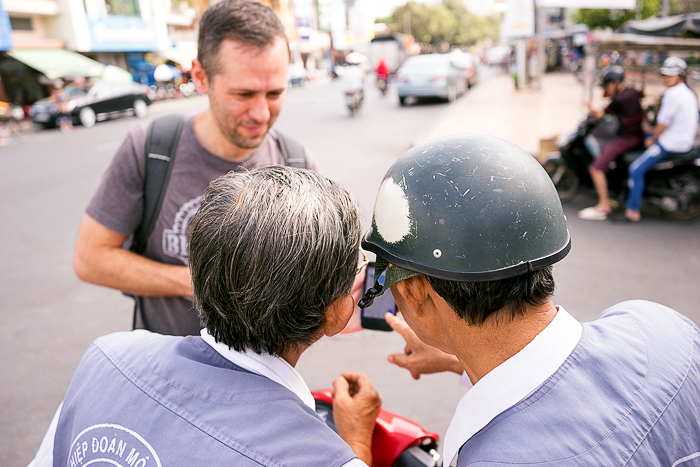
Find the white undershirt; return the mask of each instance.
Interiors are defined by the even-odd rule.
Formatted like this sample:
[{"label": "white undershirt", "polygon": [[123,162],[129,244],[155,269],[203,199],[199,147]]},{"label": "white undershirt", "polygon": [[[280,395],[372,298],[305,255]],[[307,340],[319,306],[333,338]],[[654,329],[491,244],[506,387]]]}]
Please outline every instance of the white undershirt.
[{"label": "white undershirt", "polygon": [[[481,378],[461,399],[446,433],[443,451],[445,462],[454,460],[461,446],[498,415],[528,396],[557,371],[578,344],[582,333],[582,325],[561,307],[557,307],[558,311],[552,322],[523,349]],[[465,384],[468,388],[471,384],[467,377]]]}]

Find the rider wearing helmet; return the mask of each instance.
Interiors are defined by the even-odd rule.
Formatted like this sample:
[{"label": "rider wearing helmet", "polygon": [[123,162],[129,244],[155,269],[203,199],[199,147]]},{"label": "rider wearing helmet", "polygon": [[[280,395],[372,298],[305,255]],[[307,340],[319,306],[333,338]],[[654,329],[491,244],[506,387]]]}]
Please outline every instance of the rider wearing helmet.
[{"label": "rider wearing helmet", "polygon": [[570,248],[570,236],[556,190],[544,170],[529,154],[499,138],[477,135],[461,135],[435,139],[411,149],[390,168],[381,184],[375,205],[371,230],[365,236],[362,247],[377,254],[376,279],[385,268],[384,286],[377,280],[360,303],[362,307],[389,287],[407,323],[387,313],[387,320],[408,342],[403,354],[390,354],[389,361],[409,370],[414,376],[448,370],[461,374],[469,390],[459,404],[444,440],[444,458],[458,466],[487,465],[667,465],[696,452],[700,442],[698,401],[700,397],[700,333],[694,324],[669,308],[646,301],[629,301],[611,307],[592,323],[582,324],[551,300],[554,290],[552,265],[565,257]]},{"label": "rider wearing helmet", "polygon": [[346,62],[347,66],[345,67],[342,78],[342,85],[344,92],[360,92],[364,97],[364,85],[366,74],[363,65],[365,57],[356,52],[351,52],[346,58]]},{"label": "rider wearing helmet", "polygon": [[630,189],[627,202],[625,214],[617,219],[622,221],[637,222],[641,219],[640,207],[645,185],[645,174],[657,163],[675,153],[684,153],[689,151],[693,148],[698,128],[698,99],[696,94],[690,89],[686,83],[687,66],[684,60],[678,57],[668,57],[659,71],[663,82],[668,89],[664,92],[657,118],[657,123],[651,138],[645,141],[646,151],[632,163],[629,169],[629,175],[628,184]]},{"label": "rider wearing helmet", "polygon": [[610,169],[612,163],[624,153],[642,145],[643,141],[642,123],[644,116],[640,102],[641,94],[624,83],[624,69],[619,66],[610,66],[603,69],[601,85],[604,89],[604,97],[610,97],[612,102],[603,110],[597,111],[592,109],[589,103],[589,110],[592,116],[599,119],[606,113],[615,115],[619,122],[619,128],[617,134],[603,149],[602,153],[594,160],[589,169],[599,202],[594,206],[579,211],[578,217],[585,220],[605,220],[612,210],[608,192],[606,174]]}]

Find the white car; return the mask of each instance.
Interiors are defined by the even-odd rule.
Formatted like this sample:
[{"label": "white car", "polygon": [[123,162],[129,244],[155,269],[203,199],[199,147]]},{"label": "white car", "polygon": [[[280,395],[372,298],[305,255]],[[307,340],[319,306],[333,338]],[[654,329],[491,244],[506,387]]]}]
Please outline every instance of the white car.
[{"label": "white car", "polygon": [[452,54],[428,54],[409,57],[398,70],[395,76],[395,83],[400,105],[406,105],[406,98],[413,97],[419,98],[426,97],[437,97],[451,102],[467,91],[467,76],[464,68],[455,65],[452,60]]}]

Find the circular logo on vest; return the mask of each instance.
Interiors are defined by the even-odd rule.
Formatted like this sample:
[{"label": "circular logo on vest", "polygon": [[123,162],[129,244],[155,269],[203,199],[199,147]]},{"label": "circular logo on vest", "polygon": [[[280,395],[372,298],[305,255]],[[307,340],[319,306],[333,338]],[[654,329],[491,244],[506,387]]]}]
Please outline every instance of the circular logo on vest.
[{"label": "circular logo on vest", "polygon": [[76,436],[72,443],[66,467],[81,467],[91,465],[111,465],[119,467],[161,467],[160,459],[154,449],[142,436],[130,429],[114,424],[100,424],[89,427]]}]

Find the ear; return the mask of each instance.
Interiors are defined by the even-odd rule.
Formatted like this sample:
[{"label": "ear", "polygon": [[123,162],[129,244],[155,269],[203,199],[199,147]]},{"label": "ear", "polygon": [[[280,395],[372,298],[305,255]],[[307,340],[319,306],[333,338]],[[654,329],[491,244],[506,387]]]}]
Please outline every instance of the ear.
[{"label": "ear", "polygon": [[197,91],[203,94],[208,93],[209,82],[208,77],[199,60],[195,58],[192,63],[191,76],[195,84]]},{"label": "ear", "polygon": [[430,285],[424,275],[418,275],[401,281],[394,285],[405,302],[405,305],[410,307],[414,312],[415,315],[419,315],[426,310],[424,310],[426,303],[430,298],[429,289],[431,289]]},{"label": "ear", "polygon": [[355,303],[351,293],[340,297],[333,302],[325,311],[323,319],[323,328],[325,336],[332,336],[338,333],[344,329],[352,316],[354,311]]}]

